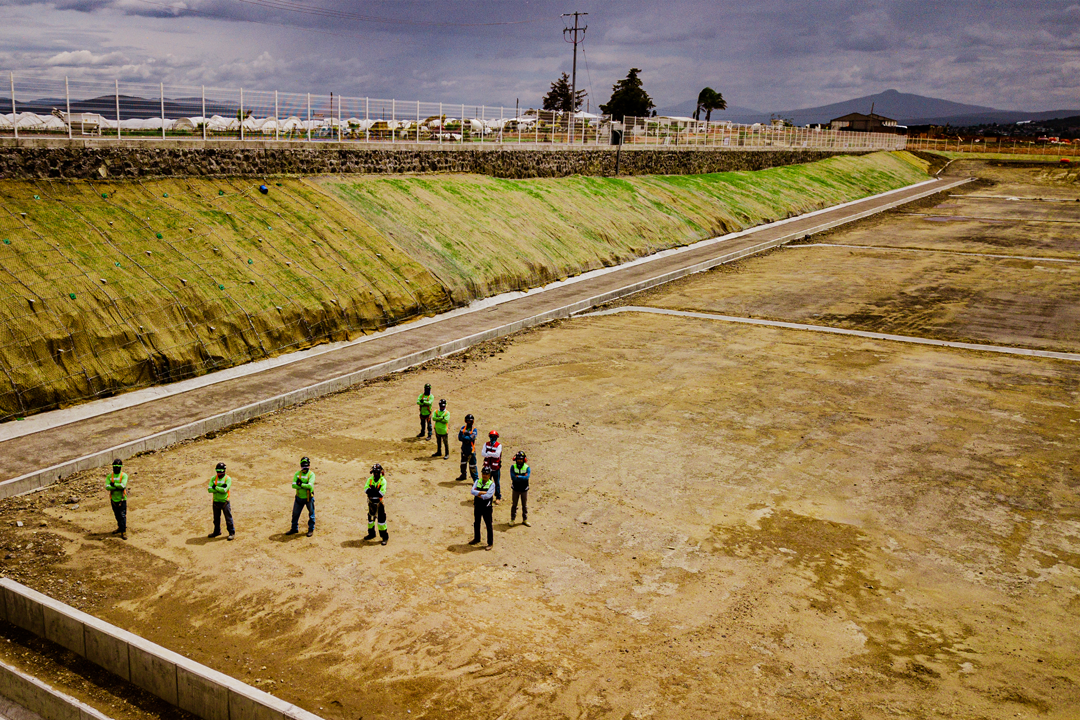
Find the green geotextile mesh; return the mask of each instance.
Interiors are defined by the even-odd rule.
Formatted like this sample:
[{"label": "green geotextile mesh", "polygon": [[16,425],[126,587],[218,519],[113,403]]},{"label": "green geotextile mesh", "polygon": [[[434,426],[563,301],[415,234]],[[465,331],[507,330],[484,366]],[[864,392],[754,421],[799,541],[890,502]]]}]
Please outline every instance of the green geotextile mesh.
[{"label": "green geotextile mesh", "polygon": [[293,178],[268,179],[269,193],[259,193],[259,181],[178,179],[120,183],[0,181],[0,419],[5,420],[138,387],[170,382],[328,341],[346,339],[508,289],[528,287],[640,255],[925,180],[917,161],[896,152],[746,173],[608,179],[591,177],[514,181],[478,176],[359,176],[314,182]]},{"label": "green geotextile mesh", "polygon": [[561,179],[507,180],[478,175],[364,176],[324,178],[323,183],[381,233],[438,276],[458,296],[476,297],[524,288],[667,249],[926,180],[925,163],[907,153],[880,153],[858,157],[842,156],[815,163],[757,171],[696,175],[611,178],[581,176]]}]

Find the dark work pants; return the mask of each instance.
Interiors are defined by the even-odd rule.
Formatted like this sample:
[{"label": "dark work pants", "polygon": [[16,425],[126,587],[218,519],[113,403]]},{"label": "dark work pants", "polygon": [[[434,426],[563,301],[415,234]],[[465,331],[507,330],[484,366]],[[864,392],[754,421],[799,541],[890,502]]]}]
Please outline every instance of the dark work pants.
[{"label": "dark work pants", "polygon": [[294,503],[292,513],[292,523],[291,528],[294,532],[298,530],[298,523],[302,510],[307,506],[309,515],[308,520],[308,530],[313,531],[315,527],[315,502],[312,495],[307,499],[302,499],[298,497],[294,497]]},{"label": "dark work pants", "polygon": [[221,515],[224,514],[228,533],[231,535],[235,534],[234,522],[231,510],[231,502],[227,500],[223,502],[213,501],[214,534],[220,534],[221,530]]},{"label": "dark work pants", "polygon": [[477,460],[475,451],[463,449],[461,453],[460,472],[460,477],[464,478],[466,474],[467,467],[471,477],[474,481],[478,479]]},{"label": "dark work pants", "polygon": [[437,455],[443,454],[448,457],[449,455],[449,449],[448,434],[436,434],[437,446],[436,456]]},{"label": "dark work pants", "polygon": [[491,469],[491,476],[495,485],[495,493],[494,498],[500,500],[502,499],[501,492],[500,480],[501,476],[501,468],[499,469]]},{"label": "dark work pants", "polygon": [[378,528],[380,537],[388,539],[387,519],[385,507],[383,503],[368,501],[368,527],[369,535],[373,535],[376,528],[376,520],[378,523]]},{"label": "dark work pants", "polygon": [[481,523],[482,519],[486,526],[487,536],[487,545],[493,545],[493,508],[491,502],[486,500],[474,499],[474,540],[480,542]]},{"label": "dark work pants", "polygon": [[431,414],[424,415],[420,414],[420,434],[422,435],[426,432],[428,438],[430,438],[432,434],[432,429]]},{"label": "dark work pants", "polygon": [[126,499],[118,502],[112,501],[111,503],[113,512],[120,532],[126,532],[127,503]]},{"label": "dark work pants", "polygon": [[527,502],[528,488],[521,490],[513,489],[512,492],[511,521],[515,520],[519,499],[521,500],[522,520],[527,522]]}]

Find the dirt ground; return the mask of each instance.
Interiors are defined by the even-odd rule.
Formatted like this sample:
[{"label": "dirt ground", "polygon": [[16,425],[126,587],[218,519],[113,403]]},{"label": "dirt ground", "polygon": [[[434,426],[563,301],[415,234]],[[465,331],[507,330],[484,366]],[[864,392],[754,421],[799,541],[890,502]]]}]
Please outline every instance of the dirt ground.
[{"label": "dirt ground", "polygon": [[[3,573],[331,719],[496,717],[519,718],[1075,718],[1079,713],[1080,507],[1077,502],[1080,364],[937,348],[696,319],[626,313],[558,322],[379,382],[280,412],[221,434],[131,459],[130,540],[116,540],[100,473],[82,474],[42,492],[2,502]],[[781,251],[634,298],[632,302],[859,327],[859,312],[879,313],[879,298],[947,284],[954,299],[921,315],[900,301],[890,311],[905,332],[1075,350],[1076,276],[991,259],[802,247]],[[415,398],[426,381],[455,418],[474,412],[482,432],[497,427],[509,452],[526,449],[533,469],[529,527],[509,526],[509,494],[497,509],[494,551],[471,548],[472,504],[456,461],[432,458],[433,443],[416,439]],[[317,477],[317,534],[287,537],[291,476],[301,455],[311,455]],[[207,540],[212,515],[205,482],[220,459],[234,477],[238,541]],[[373,461],[388,468],[390,545],[367,544],[361,485]],[[1029,299],[988,307],[984,298],[1009,296],[1044,292],[1054,322],[1028,323]],[[903,245],[910,217],[875,224],[875,236]],[[841,232],[814,241],[858,244]],[[942,246],[954,224],[935,223]],[[983,320],[997,307],[1001,330]]]}]

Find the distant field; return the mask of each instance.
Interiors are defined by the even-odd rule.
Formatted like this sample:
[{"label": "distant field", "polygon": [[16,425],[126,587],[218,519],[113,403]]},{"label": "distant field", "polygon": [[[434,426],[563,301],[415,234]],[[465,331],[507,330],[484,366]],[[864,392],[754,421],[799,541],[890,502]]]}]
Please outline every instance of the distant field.
[{"label": "distant field", "polygon": [[0,181],[0,421],[141,386],[169,382],[332,340],[345,339],[509,289],[525,288],[638,256],[924,180],[925,165],[908,153],[880,153],[747,173],[617,179],[576,177],[554,180],[509,181],[469,175],[336,178],[317,182],[299,178],[270,178],[265,196],[250,179],[215,180],[187,179],[122,182]]}]

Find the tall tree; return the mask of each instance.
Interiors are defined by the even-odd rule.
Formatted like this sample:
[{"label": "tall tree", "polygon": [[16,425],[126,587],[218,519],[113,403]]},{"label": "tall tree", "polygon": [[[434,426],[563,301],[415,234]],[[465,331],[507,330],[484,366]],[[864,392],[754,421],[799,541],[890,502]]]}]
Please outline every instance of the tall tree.
[{"label": "tall tree", "polygon": [[638,68],[631,68],[626,78],[617,82],[613,86],[613,91],[608,103],[599,105],[600,111],[620,121],[626,116],[643,117],[648,117],[650,111],[655,105],[649,95],[643,88],[642,82],[638,75],[642,70]]},{"label": "tall tree", "polygon": [[548,94],[543,97],[542,109],[552,111],[560,111],[568,113],[575,112],[581,108],[584,103],[587,94],[585,90],[577,90],[575,100],[571,102],[572,89],[570,84],[569,77],[566,73],[562,73],[560,77],[551,84],[551,89]]},{"label": "tall tree", "polygon": [[694,119],[698,120],[702,111],[706,113],[706,122],[711,121],[711,112],[714,110],[722,110],[727,108],[727,104],[721,93],[717,92],[709,87],[705,87],[700,92],[697,100],[697,104],[694,115]]}]

